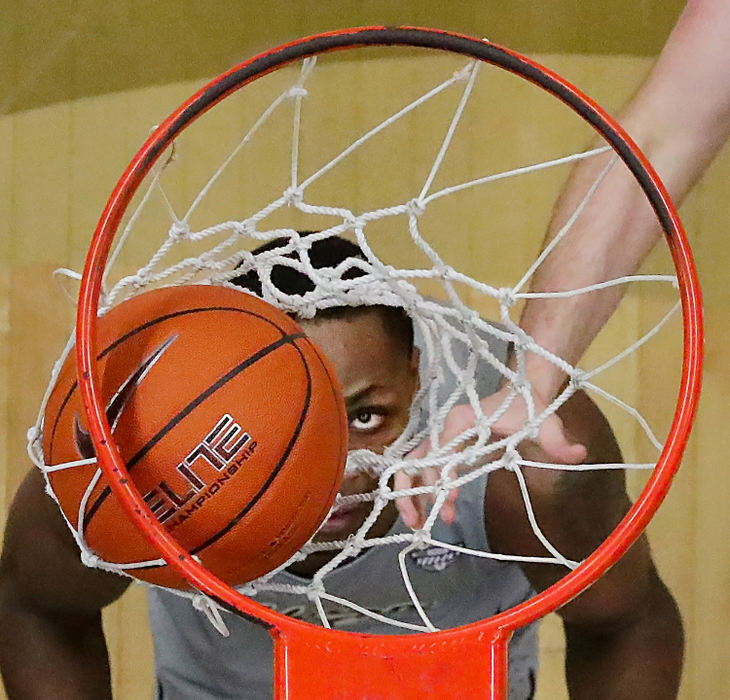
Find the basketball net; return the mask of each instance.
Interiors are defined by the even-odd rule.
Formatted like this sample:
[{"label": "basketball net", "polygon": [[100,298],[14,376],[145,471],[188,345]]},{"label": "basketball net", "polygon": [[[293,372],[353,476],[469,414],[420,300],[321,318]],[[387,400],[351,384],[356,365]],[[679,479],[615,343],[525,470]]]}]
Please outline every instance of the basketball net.
[{"label": "basketball net", "polygon": [[[430,210],[454,199],[454,236],[458,236],[459,198],[514,179],[534,177],[583,159],[601,157],[612,147],[608,144],[533,162],[515,162],[508,168],[491,172],[487,161],[474,177],[439,184],[451,149],[461,135],[459,128],[477,89],[487,89],[489,67],[479,60],[461,59],[462,63],[383,116],[382,121],[360,130],[346,145],[323,155],[320,164],[303,166],[301,152],[306,131],[311,85],[318,77],[317,57],[309,56],[287,74],[287,81],[183,208],[167,192],[166,178],[186,152],[172,141],[150,172],[123,224],[105,270],[99,304],[101,313],[138,293],[159,286],[206,283],[230,286],[232,278],[255,269],[262,283],[262,298],[298,318],[310,319],[323,309],[346,306],[381,305],[404,308],[412,319],[421,352],[421,380],[405,431],[380,455],[363,449],[350,453],[347,470],[367,470],[378,478],[372,492],[338,497],[335,508],[367,500],[373,509],[358,531],[344,541],[324,542],[313,539],[283,567],[239,589],[254,600],[272,594],[296,595],[316,610],[320,626],[333,627],[328,610],[340,609],[377,623],[388,633],[438,632],[411,577],[418,552],[510,562],[558,564],[569,573],[580,565],[548,540],[535,516],[525,475],[525,468],[580,470],[613,469],[652,470],[663,451],[666,426],[656,429],[632,402],[600,381],[665,330],[682,306],[676,291],[650,327],[592,367],[575,367],[536,343],[517,324],[521,302],[532,297],[566,298],[616,286],[661,288],[661,299],[679,286],[676,272],[626,276],[567,291],[538,293],[527,291],[533,273],[573,227],[612,168],[625,167],[615,154],[549,244],[534,260],[516,272],[510,284],[492,283],[452,265],[449,248],[439,250],[423,224]],[[372,142],[383,139],[436,100],[449,100],[452,106],[433,143],[417,145],[430,153],[428,166],[407,196],[369,209],[346,205],[335,195],[330,203],[321,203],[321,182],[337,180],[345,163],[362,155]],[[534,462],[523,458],[521,446],[535,438],[544,420],[553,414],[580,389],[634,425],[655,457],[622,464],[561,465]],[[478,549],[439,538],[435,532],[441,509],[452,489],[465,488],[503,468],[515,473],[531,529],[544,547],[544,555],[528,557]],[[284,119],[289,122],[290,158],[278,174],[280,186],[273,199],[239,216],[196,228],[192,223],[216,187],[246,156],[247,149],[272,121]],[[374,548],[396,548],[394,562],[415,614],[413,618],[390,614],[356,599],[344,598],[329,586],[332,573],[344,564]],[[422,528],[368,536],[381,511],[397,497],[431,495],[433,502]],[[146,210],[161,203],[169,216],[166,236],[145,263],[127,275],[125,252],[141,225]],[[525,356],[532,352],[559,367],[569,381],[546,408],[537,408],[525,369]],[[356,242],[364,254],[332,268],[314,268],[308,256],[313,243],[332,236],[344,236]],[[283,293],[270,279],[274,266],[287,266],[305,274],[314,282],[313,290],[300,296]],[[477,387],[479,375],[488,370],[510,389],[495,413],[484,414]],[[310,579],[296,584],[281,582],[281,572],[310,554],[326,551],[335,553]],[[85,564],[132,576],[136,567],[165,564],[165,560],[125,563],[103,561],[90,551],[78,530],[72,528]],[[441,439],[449,411],[465,403],[474,412],[475,424],[445,444]],[[384,227],[399,236],[417,264],[395,264],[379,255]],[[522,429],[504,438],[493,433],[495,424],[516,400],[525,403],[527,419]],[[208,615],[220,631],[226,633],[224,606],[205,593],[174,591],[189,598]],[[44,465],[41,440],[43,403],[36,426],[29,431],[29,455],[45,474],[89,461],[51,466]],[[436,483],[395,490],[392,477],[401,470],[415,476],[427,468],[439,471]],[[269,225],[289,212],[297,222],[313,216],[319,223],[316,234],[300,235],[298,225]],[[285,237],[283,246],[255,255],[250,251],[260,243]],[[72,343],[71,339],[54,369],[46,399]],[[427,440],[428,453],[416,459],[408,455]],[[514,360],[509,364],[502,349],[511,344]],[[496,635],[505,643],[510,633],[501,627]],[[101,468],[87,490],[88,495],[102,475]],[[492,318],[482,318],[484,308],[494,309]],[[78,520],[83,524],[84,498]]]}]

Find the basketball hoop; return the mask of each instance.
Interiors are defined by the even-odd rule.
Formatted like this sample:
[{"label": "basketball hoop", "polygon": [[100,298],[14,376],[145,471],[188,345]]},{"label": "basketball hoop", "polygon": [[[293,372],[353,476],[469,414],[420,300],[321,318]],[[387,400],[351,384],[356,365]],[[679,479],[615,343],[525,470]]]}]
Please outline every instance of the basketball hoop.
[{"label": "basketball hoop", "polygon": [[[687,441],[699,394],[702,357],[702,317],[700,291],[689,247],[677,213],[654,169],[622,128],[594,102],[556,74],[525,57],[490,42],[448,32],[408,27],[364,27],[311,36],[262,53],[217,77],[177,109],[154,132],[134,158],[113,191],[92,240],[82,280],[77,320],[77,356],[80,386],[99,465],[130,516],[162,556],[196,588],[221,606],[267,626],[275,642],[275,690],[280,698],[390,697],[386,689],[397,682],[399,699],[428,697],[436,687],[441,697],[467,693],[470,697],[505,698],[507,679],[507,645],[513,632],[567,603],[613,565],[641,534],[666,494]],[[281,614],[227,586],[186,552],[155,518],[130,479],[105,415],[97,367],[96,324],[111,245],[135,193],[180,132],[220,101],[255,80],[293,62],[334,51],[374,46],[405,46],[449,52],[477,62],[499,67],[535,84],[557,98],[593,127],[635,176],[662,227],[674,261],[684,324],[684,359],[674,420],[648,483],[624,519],[596,551],[560,581],[534,597],[489,619],[446,630],[418,634],[366,635],[319,627]],[[342,230],[354,230],[360,242],[367,242],[363,235],[365,216],[354,222],[344,213]],[[404,206],[405,215],[417,219],[428,197],[418,195]],[[282,197],[299,206],[305,183],[294,181]],[[376,292],[387,304],[406,284],[385,284]],[[344,672],[312,674],[312,669],[333,668],[335,663]],[[256,262],[241,255],[230,267]],[[298,98],[304,88],[298,83],[289,95]],[[471,81],[474,68],[455,79]],[[353,288],[342,286],[341,295],[354,294]],[[334,290],[337,281],[323,280]],[[335,303],[324,298],[322,305]]]}]

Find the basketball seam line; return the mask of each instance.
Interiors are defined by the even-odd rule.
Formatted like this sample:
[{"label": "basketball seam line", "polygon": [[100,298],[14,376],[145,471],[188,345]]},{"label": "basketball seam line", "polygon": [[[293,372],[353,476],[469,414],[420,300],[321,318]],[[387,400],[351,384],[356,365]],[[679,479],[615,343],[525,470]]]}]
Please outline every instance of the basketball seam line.
[{"label": "basketball seam line", "polygon": [[[284,336],[286,333],[284,329],[267,317],[258,313],[237,307],[218,306],[180,310],[164,315],[151,320],[133,329],[114,341],[97,356],[97,362],[102,359],[114,349],[133,336],[158,324],[177,317],[194,313],[213,311],[234,311],[253,316],[272,325]],[[49,448],[49,461],[52,461],[53,445],[59,420],[69,400],[78,386],[78,378],[71,385],[58,410],[51,433]]]},{"label": "basketball seam line", "polygon": [[310,406],[312,393],[312,377],[306,359],[297,344],[292,342],[292,346],[300,356],[307,376],[307,387],[305,399],[298,422],[289,443],[276,466],[270,473],[266,480],[259,490],[246,505],[224,528],[204,542],[191,550],[190,554],[195,555],[215,542],[236,526],[257,503],[268,489],[273,481],[278,475],[288,459],[300,435]]},{"label": "basketball seam line", "polygon": [[[199,405],[232,379],[246,369],[281,346],[288,344],[299,338],[305,337],[304,332],[293,334],[288,334],[266,347],[258,351],[225,374],[192,401],[164,426],[130,459],[127,465],[127,469],[130,473],[134,467],[166,434],[192,412]],[[107,485],[86,514],[83,527],[84,534],[92,519],[103,503],[111,493],[111,487]]]},{"label": "basketball seam line", "polygon": [[[293,341],[292,346],[300,355],[307,377],[307,390],[304,403],[299,420],[288,445],[274,470],[269,475],[265,482],[259,490],[239,513],[220,530],[206,541],[189,551],[192,557],[214,543],[235,527],[258,502],[270,486],[285,464],[300,435],[311,401],[311,375],[306,359],[297,344]],[[154,564],[143,567],[138,567],[136,571],[148,570],[168,566],[164,564]]]}]

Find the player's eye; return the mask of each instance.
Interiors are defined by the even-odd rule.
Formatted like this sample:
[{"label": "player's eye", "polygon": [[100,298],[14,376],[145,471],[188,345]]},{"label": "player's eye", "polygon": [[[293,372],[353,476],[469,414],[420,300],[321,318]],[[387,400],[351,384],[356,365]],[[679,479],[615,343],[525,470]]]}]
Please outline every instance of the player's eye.
[{"label": "player's eye", "polygon": [[381,427],[384,420],[384,416],[371,410],[362,410],[350,416],[350,427],[356,430],[363,431],[373,431]]}]

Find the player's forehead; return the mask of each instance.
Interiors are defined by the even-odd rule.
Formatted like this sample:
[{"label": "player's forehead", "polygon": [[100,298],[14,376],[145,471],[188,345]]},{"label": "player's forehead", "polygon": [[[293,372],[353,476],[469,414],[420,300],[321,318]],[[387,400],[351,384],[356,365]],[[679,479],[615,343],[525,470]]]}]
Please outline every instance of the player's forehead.
[{"label": "player's forehead", "polygon": [[359,390],[370,384],[387,385],[397,384],[408,369],[410,360],[402,342],[398,342],[383,322],[382,313],[376,309],[363,308],[347,315],[312,319],[300,322],[306,333],[322,350],[335,369],[346,395]]}]

